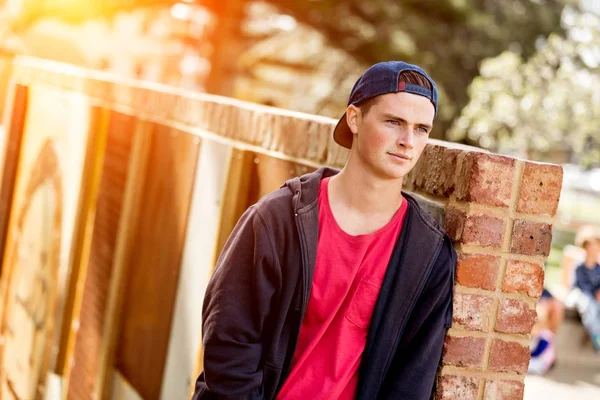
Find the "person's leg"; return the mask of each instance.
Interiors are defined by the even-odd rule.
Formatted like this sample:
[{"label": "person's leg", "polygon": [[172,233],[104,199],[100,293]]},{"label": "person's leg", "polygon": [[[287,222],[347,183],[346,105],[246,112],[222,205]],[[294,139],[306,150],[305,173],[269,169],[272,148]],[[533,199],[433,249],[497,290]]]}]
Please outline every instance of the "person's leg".
[{"label": "person's leg", "polygon": [[528,373],[538,375],[545,375],[553,366],[556,360],[556,356],[554,346],[554,334],[548,329],[543,329],[532,336],[530,347],[531,354],[530,363],[528,369]]},{"label": "person's leg", "polygon": [[541,298],[538,302],[536,306],[537,320],[533,327],[531,332],[532,336],[536,335],[541,331],[547,329],[551,330],[550,327],[550,318],[552,305],[548,298]]},{"label": "person's leg", "polygon": [[556,359],[554,347],[554,334],[553,327],[559,325],[559,315],[557,315],[557,310],[554,303],[554,298],[548,294],[541,297],[537,304],[536,308],[538,319],[533,327],[530,346],[531,356],[528,372],[531,374],[542,375],[546,374],[553,365]]},{"label": "person's leg", "polygon": [[538,316],[538,320],[532,331],[533,336],[542,329],[549,329],[553,334],[557,333],[558,329],[564,318],[564,306],[560,301],[553,297],[551,293],[548,290],[544,289],[540,299],[537,304],[536,308]]},{"label": "person's leg", "polygon": [[582,321],[592,340],[593,345],[596,350],[600,350],[600,302],[592,300],[589,304],[582,316]]},{"label": "person's leg", "polygon": [[550,307],[548,315],[548,326],[551,331],[556,334],[564,318],[564,307],[562,303],[556,299],[552,299],[549,307]]}]

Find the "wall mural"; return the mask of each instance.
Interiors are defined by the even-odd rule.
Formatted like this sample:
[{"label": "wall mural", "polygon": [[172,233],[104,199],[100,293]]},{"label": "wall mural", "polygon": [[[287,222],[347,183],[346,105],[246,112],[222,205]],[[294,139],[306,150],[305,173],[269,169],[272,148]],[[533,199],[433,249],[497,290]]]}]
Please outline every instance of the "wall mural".
[{"label": "wall mural", "polygon": [[43,398],[48,371],[53,369],[60,344],[60,333],[65,289],[70,269],[77,260],[73,259],[78,209],[79,208],[90,117],[90,104],[83,96],[48,87],[33,87],[31,90],[16,181],[14,200],[12,204],[2,279],[5,290],[1,329],[4,340],[2,359],[2,399],[30,400]]},{"label": "wall mural", "polygon": [[19,240],[12,242],[12,257],[9,265],[12,271],[12,283],[7,305],[7,319],[5,329],[5,364],[7,388],[14,399],[33,399],[41,382],[41,372],[47,368],[50,335],[53,330],[53,322],[50,318],[55,307],[57,296],[55,283],[58,277],[60,248],[61,244],[62,186],[56,153],[53,148],[52,141],[48,140],[42,148],[27,186],[24,203],[18,212],[16,234]]}]

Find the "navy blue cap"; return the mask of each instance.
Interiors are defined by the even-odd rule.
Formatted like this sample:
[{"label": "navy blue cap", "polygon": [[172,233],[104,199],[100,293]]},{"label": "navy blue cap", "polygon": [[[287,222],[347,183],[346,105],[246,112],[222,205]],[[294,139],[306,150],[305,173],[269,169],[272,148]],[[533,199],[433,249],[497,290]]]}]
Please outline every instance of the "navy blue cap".
[{"label": "navy blue cap", "polygon": [[[435,82],[418,66],[398,61],[388,61],[379,63],[372,66],[361,76],[355,84],[352,90],[348,101],[348,105],[355,105],[378,96],[389,93],[406,92],[423,96],[431,100],[435,110],[435,115],[437,115],[438,109],[438,95]],[[339,121],[334,131],[334,140],[340,145],[347,148],[351,148],[353,139],[353,135],[346,121],[346,115],[345,113]],[[424,76],[431,84],[433,91],[423,86],[403,82],[399,82],[399,74],[405,71],[414,71]]]}]

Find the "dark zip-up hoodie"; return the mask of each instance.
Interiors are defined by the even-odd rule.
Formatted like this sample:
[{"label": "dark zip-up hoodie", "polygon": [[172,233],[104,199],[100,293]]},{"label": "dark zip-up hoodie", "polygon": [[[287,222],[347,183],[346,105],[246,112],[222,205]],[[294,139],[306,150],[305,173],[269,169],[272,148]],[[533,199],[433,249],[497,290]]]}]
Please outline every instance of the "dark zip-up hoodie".
[{"label": "dark zip-up hoodie", "polygon": [[[318,237],[318,194],[321,178],[337,174],[334,169],[322,168],[315,172],[290,180],[280,189],[267,195],[247,210],[237,223],[222,252],[206,292],[203,308],[204,371],[198,378],[193,399],[274,399],[289,373],[292,359],[311,289],[316,257]],[[356,399],[386,399],[425,400],[431,397],[446,330],[452,321],[452,297],[456,256],[449,238],[428,213],[422,209],[410,195],[403,193],[409,204],[402,231],[392,254],[374,311],[360,368]]]}]

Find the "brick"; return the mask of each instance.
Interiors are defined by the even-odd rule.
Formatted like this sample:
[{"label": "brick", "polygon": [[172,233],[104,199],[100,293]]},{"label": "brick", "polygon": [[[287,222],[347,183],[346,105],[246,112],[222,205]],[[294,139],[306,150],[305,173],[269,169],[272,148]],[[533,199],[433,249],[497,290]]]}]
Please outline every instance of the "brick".
[{"label": "brick", "polygon": [[504,229],[504,223],[502,219],[482,214],[477,215],[471,215],[467,218],[461,240],[462,243],[499,248],[502,246],[502,237]]},{"label": "brick", "polygon": [[528,255],[542,255],[547,257],[549,254],[552,237],[552,227],[550,224],[533,222],[524,220],[515,220],[512,233],[511,252]]},{"label": "brick", "polygon": [[445,229],[447,233],[452,240],[456,242],[460,241],[464,227],[466,219],[466,212],[462,211],[455,207],[450,206],[446,208],[445,219]]},{"label": "brick", "polygon": [[486,338],[463,337],[447,336],[444,343],[442,361],[444,365],[451,365],[459,367],[465,367],[477,369],[482,369]]},{"label": "brick", "polygon": [[474,377],[444,375],[439,378],[435,398],[437,400],[477,400],[479,391],[480,382],[478,378]]},{"label": "brick", "polygon": [[453,322],[469,330],[487,332],[490,328],[493,315],[493,299],[489,296],[455,293],[454,300]]},{"label": "brick", "polygon": [[448,206],[446,211],[445,228],[452,240],[465,244],[474,245],[478,245],[497,248],[501,248],[502,244],[502,237],[504,229],[504,221],[496,217],[484,214],[469,214],[452,206]]},{"label": "brick", "polygon": [[494,290],[495,288],[499,265],[499,258],[493,256],[473,254],[475,255],[463,255],[465,254],[459,256],[457,265],[456,282],[463,286],[488,290]]},{"label": "brick", "polygon": [[515,342],[507,342],[500,339],[494,339],[492,343],[488,369],[497,372],[510,372],[523,374],[527,371],[530,357],[530,351],[529,347]]},{"label": "brick", "polygon": [[531,263],[514,260],[510,260],[507,264],[506,272],[503,283],[502,290],[505,292],[516,292],[525,293],[531,297],[536,298],[540,297],[543,289],[544,271],[540,265]]},{"label": "brick", "polygon": [[498,332],[520,334],[526,334],[530,333],[532,328],[535,323],[537,316],[535,309],[533,309],[524,301],[513,299],[503,299],[500,303],[497,316],[495,330]]},{"label": "brick", "polygon": [[437,145],[429,144],[425,149],[418,162],[410,173],[411,177],[407,179],[414,184],[413,188],[417,188],[434,195],[449,197],[455,191],[455,177],[457,165],[457,159],[462,150],[448,148],[442,145]]},{"label": "brick", "polygon": [[557,165],[543,164],[527,162],[524,167],[517,207],[516,211],[531,214],[550,216],[554,216],[557,210],[561,191],[563,176],[563,171],[562,167]]},{"label": "brick", "polygon": [[403,183],[402,188],[404,191],[415,192],[415,189],[414,184],[416,179],[416,175],[415,171],[416,165],[411,172],[403,177]]},{"label": "brick", "polygon": [[460,200],[501,207],[508,207],[510,203],[512,191],[512,184],[514,177],[515,159],[499,155],[477,152],[468,152],[464,158],[457,181],[456,196]]},{"label": "brick", "polygon": [[524,396],[524,385],[522,382],[503,380],[499,381],[487,381],[485,388],[484,400],[522,400]]}]

